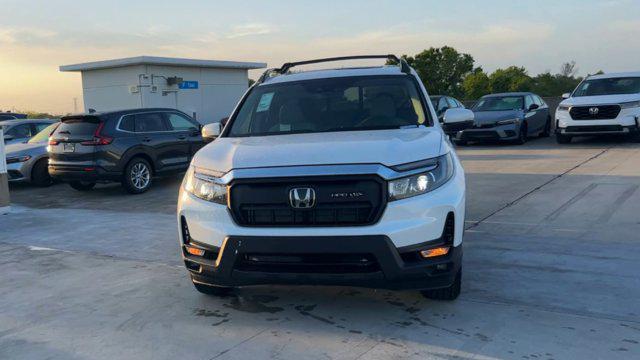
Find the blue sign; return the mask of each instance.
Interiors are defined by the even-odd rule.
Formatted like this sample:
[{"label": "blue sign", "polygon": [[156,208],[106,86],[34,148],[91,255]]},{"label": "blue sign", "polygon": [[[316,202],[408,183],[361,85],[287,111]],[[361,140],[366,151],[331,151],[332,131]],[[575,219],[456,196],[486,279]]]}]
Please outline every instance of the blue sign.
[{"label": "blue sign", "polygon": [[179,84],[179,89],[197,89],[199,88],[199,84],[198,81],[183,81],[183,82]]}]

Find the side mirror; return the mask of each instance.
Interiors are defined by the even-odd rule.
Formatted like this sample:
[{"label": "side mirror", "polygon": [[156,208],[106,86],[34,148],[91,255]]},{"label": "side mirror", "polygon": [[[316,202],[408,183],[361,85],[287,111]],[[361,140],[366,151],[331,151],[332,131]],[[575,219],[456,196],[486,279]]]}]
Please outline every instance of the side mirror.
[{"label": "side mirror", "polygon": [[539,107],[539,105],[537,104],[531,104],[528,109],[528,111],[532,111],[538,109]]},{"label": "side mirror", "polygon": [[223,129],[225,127],[229,119],[229,117],[225,117],[220,120],[220,123]]},{"label": "side mirror", "polygon": [[565,93],[563,94],[562,95],[562,99],[566,99],[570,98],[571,94],[572,93]]},{"label": "side mirror", "polygon": [[202,130],[201,132],[204,140],[209,142],[214,140],[221,134],[222,128],[221,124],[219,123],[213,123],[202,126]]},{"label": "side mirror", "polygon": [[443,121],[444,124],[450,124],[468,122],[473,122],[475,117],[473,112],[471,110],[460,108],[456,108],[452,109],[448,109],[444,114]]}]

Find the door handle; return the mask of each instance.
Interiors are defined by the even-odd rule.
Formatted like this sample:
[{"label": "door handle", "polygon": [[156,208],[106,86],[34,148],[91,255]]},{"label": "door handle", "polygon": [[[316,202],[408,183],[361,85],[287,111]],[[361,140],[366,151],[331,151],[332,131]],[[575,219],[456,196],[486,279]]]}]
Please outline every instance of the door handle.
[{"label": "door handle", "polygon": [[186,139],[186,135],[178,135],[177,138],[182,140]]},{"label": "door handle", "polygon": [[149,137],[145,137],[141,140],[144,142],[150,142],[152,139]]}]

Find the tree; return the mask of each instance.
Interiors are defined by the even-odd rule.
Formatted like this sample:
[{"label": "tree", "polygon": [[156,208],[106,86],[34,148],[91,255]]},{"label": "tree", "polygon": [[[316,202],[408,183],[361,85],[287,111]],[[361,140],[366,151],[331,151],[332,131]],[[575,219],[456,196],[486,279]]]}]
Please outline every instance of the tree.
[{"label": "tree", "polygon": [[576,66],[576,62],[572,60],[573,61],[567,62],[562,64],[561,69],[559,75],[566,77],[575,77],[576,73],[577,73],[578,69]]},{"label": "tree", "polygon": [[453,47],[445,46],[441,48],[430,48],[412,57],[405,55],[401,56],[416,70],[427,90],[431,94],[444,94],[456,97],[461,97],[464,93],[462,86],[463,78],[473,70],[474,59],[471,55],[457,52]]},{"label": "tree", "polygon": [[511,66],[505,69],[498,69],[489,76],[491,87],[491,91],[495,93],[504,92],[531,91],[532,85],[532,80],[524,67]]},{"label": "tree", "polygon": [[477,99],[491,92],[491,86],[489,78],[487,74],[480,68],[476,68],[473,72],[467,75],[464,79],[462,85],[464,92],[464,99]]}]

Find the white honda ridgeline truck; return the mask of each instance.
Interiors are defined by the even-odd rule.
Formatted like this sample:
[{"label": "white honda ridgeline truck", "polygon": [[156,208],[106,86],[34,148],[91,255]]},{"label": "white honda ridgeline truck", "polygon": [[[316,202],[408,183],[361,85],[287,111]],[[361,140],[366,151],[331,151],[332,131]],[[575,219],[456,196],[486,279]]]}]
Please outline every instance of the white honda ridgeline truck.
[{"label": "white honda ridgeline truck", "polygon": [[[428,298],[453,300],[460,294],[463,230],[465,215],[465,181],[463,169],[451,145],[440,126],[426,91],[415,71],[404,61],[392,55],[375,55],[325,59],[283,64],[281,68],[268,70],[243,96],[222,130],[219,122],[203,127],[203,136],[217,139],[196,153],[181,187],[177,212],[184,261],[196,289],[207,294],[222,295],[234,287],[261,284],[292,284],[337,285],[419,290]],[[390,58],[399,65],[297,72],[288,71],[295,66],[322,62],[364,58]],[[465,109],[450,109],[444,116],[444,126],[461,129],[473,122],[473,113]]]},{"label": "white honda ridgeline truck", "polygon": [[556,138],[558,143],[568,143],[576,136],[584,136],[608,134],[630,135],[636,141],[640,141],[640,71],[630,73],[617,73],[589,76],[578,85],[572,94],[563,94],[564,99],[559,105],[556,112]]}]

